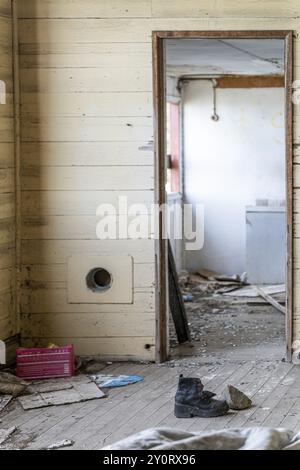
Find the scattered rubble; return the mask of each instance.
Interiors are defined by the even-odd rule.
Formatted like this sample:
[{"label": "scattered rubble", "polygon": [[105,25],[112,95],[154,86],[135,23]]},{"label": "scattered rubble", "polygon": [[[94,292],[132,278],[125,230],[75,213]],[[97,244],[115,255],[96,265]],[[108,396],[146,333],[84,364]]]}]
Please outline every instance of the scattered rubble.
[{"label": "scattered rubble", "polygon": [[7,439],[16,431],[16,427],[12,427],[8,429],[0,429],[0,445],[4,444]]},{"label": "scattered rubble", "polygon": [[195,297],[191,294],[184,294],[183,297],[184,302],[193,302],[194,298]]},{"label": "scattered rubble", "polygon": [[224,398],[228,404],[230,409],[235,410],[241,410],[250,408],[252,406],[252,402],[250,398],[241,391],[232,385],[227,385],[226,389],[224,393]]},{"label": "scattered rubble", "polygon": [[23,381],[25,380],[20,379],[12,374],[5,372],[0,372],[0,394],[6,395],[10,395],[14,397],[16,397],[20,395],[25,391],[29,384],[30,383]]},{"label": "scattered rubble", "polygon": [[62,448],[70,447],[74,445],[74,441],[67,439],[64,440],[53,444],[52,444],[44,448],[40,449],[41,450],[56,450]]},{"label": "scattered rubble", "polygon": [[[208,280],[198,274],[185,273],[179,278],[182,295],[192,294],[194,300],[185,304],[194,352],[186,345],[179,346],[184,355],[196,355],[202,359],[202,363],[208,358],[222,361],[224,352],[228,354],[238,354],[238,350],[243,347],[243,351],[254,349],[257,344],[265,348],[270,346],[279,361],[284,353],[285,324],[283,315],[279,314],[277,310],[262,298],[258,294],[251,286],[246,286],[242,283],[227,281],[217,281],[211,274],[206,273],[212,280]],[[285,298],[284,285],[264,287],[278,303],[284,303]],[[170,339],[171,349],[178,346],[177,339],[171,319],[170,324]],[[243,295],[239,295],[242,291]]]},{"label": "scattered rubble", "polygon": [[2,410],[3,411],[6,406],[10,403],[13,398],[13,396],[11,395],[7,395],[1,396],[0,394],[0,414]]}]

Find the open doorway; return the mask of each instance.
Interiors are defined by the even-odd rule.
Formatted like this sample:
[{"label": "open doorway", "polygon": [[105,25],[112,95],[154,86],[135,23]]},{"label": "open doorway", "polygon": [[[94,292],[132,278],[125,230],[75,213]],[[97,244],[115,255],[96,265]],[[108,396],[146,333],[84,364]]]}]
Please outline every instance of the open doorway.
[{"label": "open doorway", "polygon": [[289,32],[261,32],[217,32],[219,33],[162,32],[154,33],[154,68],[157,170],[156,178],[158,202],[169,207],[168,235],[190,331],[191,343],[178,346],[178,339],[168,307],[167,258],[167,244],[162,234],[158,244],[158,281],[160,286],[158,304],[158,357],[164,361],[171,346],[171,355],[195,355],[200,357],[255,359],[281,359],[286,354],[290,360],[291,332],[291,219],[292,209],[291,184],[292,179],[290,87],[291,83],[291,36]]}]

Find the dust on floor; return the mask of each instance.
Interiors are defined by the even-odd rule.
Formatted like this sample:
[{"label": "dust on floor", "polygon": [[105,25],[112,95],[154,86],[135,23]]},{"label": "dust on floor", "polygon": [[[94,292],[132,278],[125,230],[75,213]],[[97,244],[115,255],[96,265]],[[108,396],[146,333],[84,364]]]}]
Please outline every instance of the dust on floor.
[{"label": "dust on floor", "polygon": [[[171,361],[161,365],[156,364],[132,363],[94,364],[93,369],[98,368],[102,373],[115,375],[124,374],[137,374],[143,376],[144,380],[133,385],[108,390],[107,398],[96,399],[85,402],[28,410],[24,410],[17,399],[13,400],[0,415],[0,427],[8,431],[16,429],[5,442],[5,449],[37,449],[51,448],[72,443],[65,449],[78,450],[99,449],[135,433],[151,427],[164,427],[192,431],[259,426],[279,427],[299,431],[300,375],[297,366],[279,361],[218,361],[195,365],[195,359],[184,358],[175,362]],[[221,397],[227,385],[232,384],[248,395],[254,403],[250,409],[239,411],[230,410],[227,415],[217,418],[199,418],[179,419],[174,416],[174,400],[179,374],[201,378],[206,388]]]},{"label": "dust on floor", "polygon": [[[170,322],[170,343],[173,356],[197,356],[206,359],[216,359],[240,357],[246,359],[282,359],[285,355],[285,318],[283,314],[260,297],[242,297],[234,296],[236,291],[232,292],[231,296],[222,294],[217,292],[224,289],[224,285],[229,288],[229,283],[202,280],[200,283],[195,277],[190,280],[189,276],[183,276],[180,280],[182,294],[192,296],[192,301],[184,303],[186,310],[191,334],[192,344],[178,346],[175,330],[172,320]],[[283,304],[285,295],[284,293],[272,295],[274,299]]]}]

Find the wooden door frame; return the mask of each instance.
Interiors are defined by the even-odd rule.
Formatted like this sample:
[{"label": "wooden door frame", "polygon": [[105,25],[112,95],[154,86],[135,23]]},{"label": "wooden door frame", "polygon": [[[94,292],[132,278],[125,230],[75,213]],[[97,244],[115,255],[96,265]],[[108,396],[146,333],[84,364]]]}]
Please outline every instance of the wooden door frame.
[{"label": "wooden door frame", "polygon": [[[155,171],[155,202],[160,205],[166,204],[165,183],[165,80],[164,55],[164,40],[170,39],[283,39],[285,46],[285,133],[286,189],[286,232],[287,242],[286,271],[286,306],[287,310],[286,321],[286,359],[291,362],[292,352],[293,326],[293,235],[293,157],[292,153],[293,137],[292,111],[293,34],[292,30],[266,30],[244,31],[154,31],[152,35],[153,69],[154,133]],[[162,217],[160,213],[158,222],[159,226],[159,238],[156,242],[155,262],[156,266],[156,361],[161,362],[167,361],[169,348],[168,339],[168,295],[167,272],[168,265],[167,256],[167,244],[163,237],[163,222]]]}]

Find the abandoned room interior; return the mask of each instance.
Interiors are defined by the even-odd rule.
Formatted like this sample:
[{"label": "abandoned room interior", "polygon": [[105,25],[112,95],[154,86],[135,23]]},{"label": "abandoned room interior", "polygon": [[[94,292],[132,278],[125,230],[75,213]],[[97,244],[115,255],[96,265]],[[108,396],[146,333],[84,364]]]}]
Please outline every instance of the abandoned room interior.
[{"label": "abandoned room interior", "polygon": [[[299,212],[300,188],[299,52],[300,8],[297,1],[167,0],[0,0],[0,450],[201,449],[300,448],[300,381]],[[230,442],[232,428],[240,439]],[[223,430],[221,438],[214,431]]]},{"label": "abandoned room interior", "polygon": [[[247,358],[282,358],[285,354],[285,275],[286,255],[284,79],[284,41],[276,39],[171,39],[166,41],[166,57],[167,155],[169,159],[167,185],[169,207],[174,207],[170,227],[171,244],[184,298],[194,347],[183,348],[178,352],[201,355],[229,354]],[[176,239],[177,225],[189,223],[181,214],[184,204],[191,204],[199,239],[186,246],[180,236]],[[257,287],[264,292],[272,294],[279,304],[277,309],[257,292]],[[189,226],[184,232],[189,238]],[[176,345],[176,337],[170,337]]]}]

